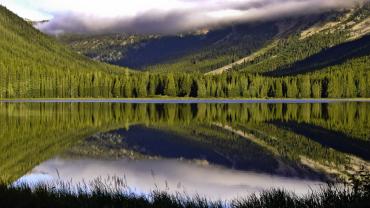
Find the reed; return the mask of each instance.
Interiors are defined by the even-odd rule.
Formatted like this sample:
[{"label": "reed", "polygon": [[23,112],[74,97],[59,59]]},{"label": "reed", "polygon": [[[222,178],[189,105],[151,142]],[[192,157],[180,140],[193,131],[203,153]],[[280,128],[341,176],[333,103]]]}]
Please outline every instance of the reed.
[{"label": "reed", "polygon": [[188,208],[192,207],[199,208],[221,208],[225,207],[236,208],[344,208],[361,207],[365,208],[370,207],[370,181],[368,176],[363,180],[353,180],[351,184],[341,186],[328,184],[319,191],[313,192],[304,196],[297,196],[296,194],[279,189],[268,190],[242,198],[237,199],[230,201],[212,201],[200,196],[195,196],[191,197],[183,193],[171,194],[161,191],[154,191],[147,195],[134,194],[125,184],[123,179],[113,178],[109,181],[98,179],[91,183],[87,184],[72,185],[68,183],[50,184],[42,184],[31,187],[25,184],[9,185],[0,185],[0,206],[21,208],[26,207],[47,207],[60,208],[65,207],[82,208],[87,207],[92,208],[111,207],[118,208],[122,207],[149,208]]}]

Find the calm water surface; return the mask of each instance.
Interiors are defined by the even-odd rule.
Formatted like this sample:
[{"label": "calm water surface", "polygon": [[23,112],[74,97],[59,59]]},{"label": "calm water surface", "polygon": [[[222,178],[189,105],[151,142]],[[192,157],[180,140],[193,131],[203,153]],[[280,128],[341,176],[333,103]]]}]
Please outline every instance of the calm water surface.
[{"label": "calm water surface", "polygon": [[27,183],[31,185],[42,183],[53,183],[61,181],[73,184],[89,183],[99,178],[109,184],[114,177],[121,178],[129,190],[135,193],[146,194],[153,190],[163,190],[172,193],[186,193],[191,196],[198,194],[213,199],[231,199],[273,188],[282,188],[302,195],[318,188],[325,183],[363,169],[370,169],[370,103],[354,102],[332,103],[165,103],[45,103],[0,103],[0,179],[14,184]]}]

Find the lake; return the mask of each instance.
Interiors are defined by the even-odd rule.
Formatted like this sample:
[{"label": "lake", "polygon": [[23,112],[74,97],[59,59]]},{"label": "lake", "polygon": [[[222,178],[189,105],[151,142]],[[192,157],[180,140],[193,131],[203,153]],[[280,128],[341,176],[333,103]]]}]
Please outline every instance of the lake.
[{"label": "lake", "polygon": [[24,183],[34,186],[41,183],[55,183],[64,182],[74,185],[87,183],[92,184],[98,180],[112,186],[116,180],[123,181],[125,188],[133,193],[146,194],[154,190],[162,190],[171,193],[185,193],[191,196],[199,195],[215,200],[227,200],[245,196],[274,188],[281,188],[302,195],[318,189],[326,183],[345,179],[362,170],[370,170],[370,102],[312,102],[292,101],[288,103],[281,102],[205,102],[140,102],[79,102],[75,100],[67,102],[0,102],[0,180],[15,185]]}]

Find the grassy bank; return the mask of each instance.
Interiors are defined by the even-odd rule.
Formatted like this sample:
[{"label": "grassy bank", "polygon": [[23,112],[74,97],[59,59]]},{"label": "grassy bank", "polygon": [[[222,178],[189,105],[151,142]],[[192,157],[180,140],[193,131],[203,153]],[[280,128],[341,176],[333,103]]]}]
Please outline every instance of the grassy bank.
[{"label": "grassy bank", "polygon": [[[74,207],[83,207],[96,208],[107,207],[164,208],[186,208],[190,207],[201,208],[215,207],[248,208],[320,208],[348,208],[357,207],[364,208],[370,206],[370,188],[369,181],[362,183],[356,183],[351,186],[341,187],[331,186],[323,187],[321,191],[317,192],[313,192],[304,196],[298,196],[292,193],[277,189],[265,191],[259,194],[233,200],[228,202],[216,201],[210,201],[204,198],[198,197],[190,197],[182,194],[172,195],[162,192],[153,192],[147,196],[133,194],[132,192],[124,191],[128,189],[118,180],[119,185],[112,189],[98,181],[94,186],[81,186],[72,188],[67,185],[61,186],[47,185],[42,185],[32,189],[26,185],[20,186],[14,186],[0,185],[0,207],[15,207],[19,208],[28,207],[51,207],[55,208]],[[90,191],[85,191],[86,187],[90,187]]]}]

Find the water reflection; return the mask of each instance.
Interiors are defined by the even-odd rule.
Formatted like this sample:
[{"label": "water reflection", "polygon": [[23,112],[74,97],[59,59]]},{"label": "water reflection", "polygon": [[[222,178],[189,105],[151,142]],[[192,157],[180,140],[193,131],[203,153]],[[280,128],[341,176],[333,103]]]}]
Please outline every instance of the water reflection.
[{"label": "water reflection", "polygon": [[222,166],[226,168],[245,171],[253,171],[261,173],[285,176],[316,179],[316,178],[327,179],[324,175],[303,166],[294,161],[289,160],[272,153],[267,149],[256,144],[247,138],[243,137],[216,125],[201,125],[196,127],[202,134],[197,133],[194,129],[185,129],[189,127],[181,127],[180,132],[177,127],[159,126],[146,127],[141,125],[131,126],[129,130],[121,129],[95,135],[86,139],[81,145],[76,146],[67,152],[64,156],[71,157],[119,158],[124,157],[134,160],[147,159],[165,159],[191,160],[213,165]]},{"label": "water reflection", "polygon": [[35,183],[47,180],[56,180],[71,181],[75,183],[86,181],[92,181],[98,177],[117,176],[122,178],[126,178],[127,184],[135,193],[147,193],[155,189],[164,190],[173,193],[186,193],[192,196],[199,194],[215,200],[220,199],[226,200],[233,199],[238,196],[245,196],[249,194],[274,187],[293,191],[298,194],[304,194],[309,192],[310,188],[314,190],[318,189],[323,183],[317,180],[304,180],[297,178],[291,178],[259,173],[233,170],[221,167],[203,164],[199,164],[187,161],[163,159],[159,160],[129,160],[125,159],[115,160],[77,159],[74,160],[57,158],[46,162],[38,166],[29,174],[21,178],[19,182]]},{"label": "water reflection", "polygon": [[[360,169],[369,169],[370,103],[331,103],[269,104],[265,103],[243,104],[154,104],[86,103],[0,103],[0,180],[11,183],[24,176],[21,180],[32,180],[41,181],[54,178],[56,168],[67,178],[88,180],[96,176],[113,175],[121,176],[125,173],[133,179],[128,181],[138,191],[152,190],[154,181],[151,170],[158,176],[158,185],[163,185],[167,179],[174,191],[180,184],[191,192],[208,194],[206,185],[212,187],[209,192],[217,193],[211,197],[217,197],[222,193],[238,194],[270,187],[268,184],[294,189],[301,193],[311,185],[337,177],[345,177]],[[85,169],[78,170],[79,166]]]}]

